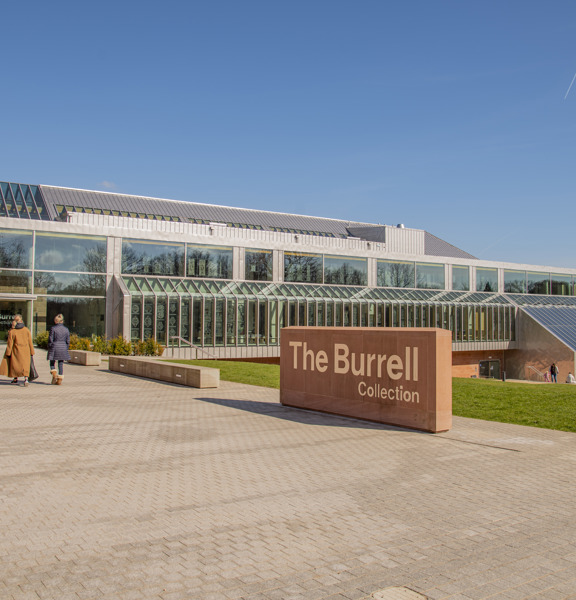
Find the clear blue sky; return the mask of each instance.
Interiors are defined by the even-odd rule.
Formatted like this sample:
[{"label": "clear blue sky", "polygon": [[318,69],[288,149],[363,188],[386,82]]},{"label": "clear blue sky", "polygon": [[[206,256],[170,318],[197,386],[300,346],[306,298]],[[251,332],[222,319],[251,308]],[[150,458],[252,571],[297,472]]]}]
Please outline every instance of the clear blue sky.
[{"label": "clear blue sky", "polygon": [[576,71],[576,2],[572,0],[392,0],[231,0],[195,1],[102,0],[95,2],[33,0],[3,3],[2,14],[0,180],[55,185],[314,215],[425,229],[481,258],[576,268],[576,84],[564,98]]}]

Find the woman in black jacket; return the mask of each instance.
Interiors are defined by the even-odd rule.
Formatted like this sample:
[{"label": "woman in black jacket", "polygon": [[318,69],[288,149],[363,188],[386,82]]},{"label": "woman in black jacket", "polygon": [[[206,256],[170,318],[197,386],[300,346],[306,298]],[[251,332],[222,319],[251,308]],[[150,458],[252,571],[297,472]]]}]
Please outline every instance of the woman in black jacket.
[{"label": "woman in black jacket", "polygon": [[[63,377],[63,365],[65,360],[70,360],[69,348],[70,340],[70,331],[63,325],[64,318],[61,313],[54,318],[55,325],[50,329],[48,348],[48,359],[50,362],[50,370],[52,377],[52,384],[62,385]],[[56,360],[58,363],[58,370],[57,372],[55,366]]]}]

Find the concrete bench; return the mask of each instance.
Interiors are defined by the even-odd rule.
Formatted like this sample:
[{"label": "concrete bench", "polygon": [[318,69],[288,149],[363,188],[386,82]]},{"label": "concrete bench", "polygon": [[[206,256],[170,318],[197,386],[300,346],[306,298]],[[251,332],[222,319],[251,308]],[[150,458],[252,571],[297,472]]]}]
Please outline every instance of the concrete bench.
[{"label": "concrete bench", "polygon": [[109,360],[109,370],[116,372],[168,382],[198,388],[219,388],[220,376],[220,369],[173,363],[151,359],[110,355]]},{"label": "concrete bench", "polygon": [[68,350],[71,358],[69,362],[82,365],[89,366],[100,366],[101,360],[101,353],[92,351],[78,350]]}]

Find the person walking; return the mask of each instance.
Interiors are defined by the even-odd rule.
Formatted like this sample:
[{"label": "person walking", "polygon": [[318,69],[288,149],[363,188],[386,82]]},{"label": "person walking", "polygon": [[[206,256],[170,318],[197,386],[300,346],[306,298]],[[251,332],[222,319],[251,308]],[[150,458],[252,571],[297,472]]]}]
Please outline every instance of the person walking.
[{"label": "person walking", "polygon": [[[54,320],[54,325],[51,329],[49,334],[48,353],[47,357],[50,362],[50,372],[52,376],[52,384],[57,385],[61,385],[63,381],[63,365],[65,360],[70,360],[69,348],[70,340],[70,333],[67,327],[63,326],[64,318],[62,314],[58,314]],[[58,364],[58,371],[56,371],[56,361]]]},{"label": "person walking", "polygon": [[12,328],[8,331],[6,352],[5,355],[8,360],[8,376],[13,377],[11,384],[18,385],[18,377],[24,377],[23,385],[28,387],[28,378],[30,371],[31,356],[35,353],[32,341],[32,337],[29,329],[25,327],[21,314],[17,314],[14,318],[14,323]]},{"label": "person walking", "polygon": [[559,372],[559,370],[556,364],[552,363],[550,370],[551,381],[555,383],[557,383],[557,376]]}]

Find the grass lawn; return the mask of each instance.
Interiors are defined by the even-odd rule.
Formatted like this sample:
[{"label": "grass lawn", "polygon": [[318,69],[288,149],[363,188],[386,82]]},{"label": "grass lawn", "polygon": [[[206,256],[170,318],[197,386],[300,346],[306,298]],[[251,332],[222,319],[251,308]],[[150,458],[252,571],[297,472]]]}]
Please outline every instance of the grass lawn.
[{"label": "grass lawn", "polygon": [[[558,384],[535,384],[508,382],[493,380],[454,378],[453,383],[453,414],[458,416],[572,432],[576,432],[576,385]],[[197,360],[198,361],[174,360],[174,362],[219,368],[222,381],[223,380],[279,389],[280,370],[278,365],[231,361]]]}]

